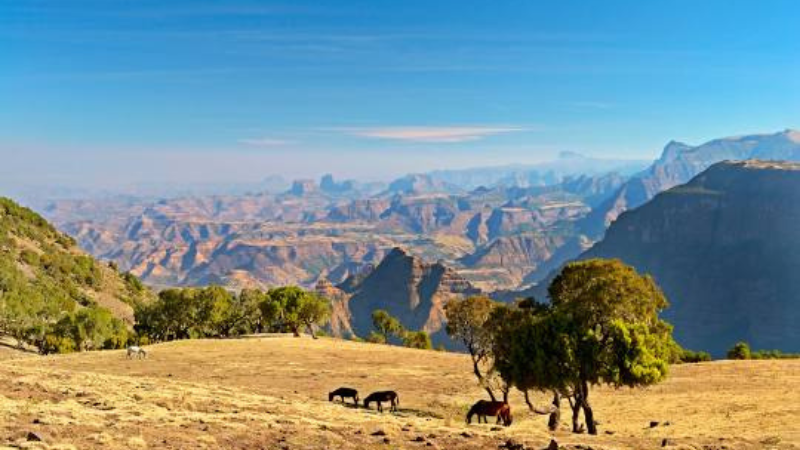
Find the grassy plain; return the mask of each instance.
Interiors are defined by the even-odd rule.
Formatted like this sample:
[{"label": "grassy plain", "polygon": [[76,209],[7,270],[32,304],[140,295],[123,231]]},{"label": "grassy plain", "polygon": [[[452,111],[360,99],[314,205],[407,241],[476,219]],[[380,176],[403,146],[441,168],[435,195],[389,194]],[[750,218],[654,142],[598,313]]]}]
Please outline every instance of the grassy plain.
[{"label": "grassy plain", "polygon": [[[665,438],[671,449],[800,449],[800,360],[719,362],[674,366],[668,380],[660,385],[638,390],[597,388],[593,400],[600,425],[600,436],[575,435],[568,431],[569,409],[564,405],[562,429],[552,434],[546,430],[546,417],[529,414],[518,392],[511,394],[515,420],[510,428],[464,423],[464,413],[473,402],[485,396],[472,379],[468,357],[463,355],[334,340],[275,336],[243,339],[182,341],[151,346],[148,360],[127,360],[122,350],[42,357],[4,350],[0,362],[0,446],[31,448],[241,448],[293,449],[498,448],[511,438],[533,449],[545,448],[553,437],[563,448],[622,449],[661,448]],[[393,414],[327,402],[327,392],[339,386],[353,386],[364,396],[373,390],[394,389],[400,394],[400,412]],[[536,402],[544,405],[549,399],[541,393]]]}]

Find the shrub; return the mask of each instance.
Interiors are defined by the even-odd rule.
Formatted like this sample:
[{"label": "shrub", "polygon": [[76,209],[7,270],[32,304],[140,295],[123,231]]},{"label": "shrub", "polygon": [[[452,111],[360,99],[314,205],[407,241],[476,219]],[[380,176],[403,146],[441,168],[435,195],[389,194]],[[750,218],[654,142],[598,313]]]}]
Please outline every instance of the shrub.
[{"label": "shrub", "polygon": [[686,349],[683,349],[678,362],[683,363],[694,363],[712,361],[711,355],[707,352],[703,351],[694,351]]},{"label": "shrub", "polygon": [[373,331],[367,336],[366,341],[370,343],[381,344],[385,344],[386,342],[384,335],[375,331]]},{"label": "shrub", "polygon": [[432,349],[432,343],[430,337],[427,332],[423,331],[407,331],[403,336],[403,345],[410,348],[425,349]]},{"label": "shrub", "polygon": [[746,360],[751,358],[751,352],[749,344],[745,342],[737,342],[727,353],[727,358],[735,360]]}]

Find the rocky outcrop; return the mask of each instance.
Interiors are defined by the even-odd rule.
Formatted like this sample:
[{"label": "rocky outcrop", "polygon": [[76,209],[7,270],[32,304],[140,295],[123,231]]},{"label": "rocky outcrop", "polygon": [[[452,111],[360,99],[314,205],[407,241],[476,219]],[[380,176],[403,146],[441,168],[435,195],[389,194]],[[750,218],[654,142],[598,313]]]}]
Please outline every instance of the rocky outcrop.
[{"label": "rocky outcrop", "polygon": [[448,300],[481,293],[476,288],[450,268],[440,263],[428,263],[400,248],[392,249],[376,268],[356,286],[350,288],[352,292],[349,305],[352,316],[352,329],[360,336],[367,336],[372,328],[371,315],[374,310],[383,309],[399,319],[406,328],[417,330],[424,330],[431,334],[435,342],[446,342],[443,327],[445,322],[444,305]]},{"label": "rocky outcrop", "polygon": [[690,348],[709,351],[718,356],[737,341],[744,340],[761,349],[800,350],[800,281],[797,275],[800,267],[800,164],[755,161],[717,163],[687,183],[662,193],[640,208],[624,213],[611,225],[604,239],[580,257],[619,258],[643,273],[652,274],[672,304],[663,316],[675,326],[674,334],[679,343]]},{"label": "rocky outcrop", "polygon": [[332,335],[339,337],[348,338],[355,336],[352,326],[352,315],[349,307],[350,297],[347,293],[333,285],[328,279],[322,279],[317,282],[314,289],[317,295],[329,300],[331,304],[331,315],[329,325]]}]

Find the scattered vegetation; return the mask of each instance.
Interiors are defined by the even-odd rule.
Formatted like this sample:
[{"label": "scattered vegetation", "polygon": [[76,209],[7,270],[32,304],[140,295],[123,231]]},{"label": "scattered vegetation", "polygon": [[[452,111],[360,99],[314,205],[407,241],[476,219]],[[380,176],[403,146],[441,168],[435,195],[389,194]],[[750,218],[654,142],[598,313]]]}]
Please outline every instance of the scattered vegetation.
[{"label": "scattered vegetation", "polygon": [[254,332],[273,331],[290,331],[299,337],[301,329],[308,329],[315,338],[314,327],[324,325],[330,316],[330,304],[327,300],[295,286],[280,287],[266,291],[245,288],[237,295],[219,286],[212,286],[203,288],[168,289],[160,293],[157,301],[140,306],[136,311],[136,331],[139,338],[145,342],[155,342],[204,337],[231,337]]},{"label": "scattered vegetation", "polygon": [[374,329],[367,338],[367,342],[383,344],[394,342],[400,342],[404,347],[423,349],[432,349],[432,343],[429,334],[423,330],[417,331],[406,329],[399,320],[386,311],[381,309],[373,311],[372,316],[372,321]]},{"label": "scattered vegetation", "polygon": [[749,344],[747,342],[739,341],[727,352],[727,358],[735,360],[746,360],[751,359],[755,360],[768,359],[795,359],[800,358],[800,354],[796,353],[784,353],[779,350],[764,350],[752,351]]}]

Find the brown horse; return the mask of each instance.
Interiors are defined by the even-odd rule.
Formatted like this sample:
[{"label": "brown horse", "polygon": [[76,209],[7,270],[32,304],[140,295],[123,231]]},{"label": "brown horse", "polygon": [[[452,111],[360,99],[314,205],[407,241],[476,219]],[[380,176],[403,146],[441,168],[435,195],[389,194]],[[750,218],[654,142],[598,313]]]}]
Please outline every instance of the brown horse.
[{"label": "brown horse", "polygon": [[510,406],[508,403],[500,401],[494,401],[480,400],[472,406],[466,417],[466,422],[470,425],[473,415],[478,415],[478,423],[480,423],[483,418],[484,423],[488,423],[487,416],[497,416],[497,424],[503,423],[504,426],[510,426],[512,422],[512,418]]},{"label": "brown horse", "polygon": [[397,407],[399,404],[399,397],[397,393],[393,391],[379,391],[370,394],[364,401],[364,405],[368,410],[371,402],[377,403],[377,408],[379,412],[383,412],[382,402],[389,402],[391,406],[390,408],[390,412],[397,411]]},{"label": "brown horse", "polygon": [[342,402],[344,403],[346,398],[352,398],[356,406],[358,405],[359,401],[358,391],[356,389],[344,387],[341,387],[329,393],[329,401],[333,401],[336,397],[340,397]]}]

